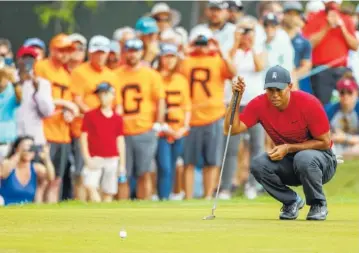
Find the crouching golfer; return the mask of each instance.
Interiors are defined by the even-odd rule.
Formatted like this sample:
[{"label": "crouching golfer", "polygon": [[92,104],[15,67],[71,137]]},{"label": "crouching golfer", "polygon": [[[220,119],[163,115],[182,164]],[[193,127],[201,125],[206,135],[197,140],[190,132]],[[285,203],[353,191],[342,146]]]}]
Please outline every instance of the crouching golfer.
[{"label": "crouching golfer", "polygon": [[[292,190],[287,186],[303,186],[307,204],[311,206],[310,210],[307,216],[307,220],[325,220],[328,213],[325,197],[323,191],[323,184],[327,183],[335,174],[337,163],[336,158],[331,149],[332,144],[330,136],[328,119],[320,102],[313,95],[300,91],[291,91],[292,84],[289,72],[280,66],[276,66],[269,69],[266,74],[264,87],[267,93],[252,99],[240,115],[236,115],[233,123],[232,134],[238,134],[259,123],[264,127],[276,146],[270,152],[262,154],[254,158],[251,164],[251,171],[256,179],[272,197],[283,203],[280,215],[280,219],[292,220],[297,218],[300,210],[306,203]],[[239,97],[237,107],[245,90],[245,84],[243,78],[239,77],[233,83],[233,92],[238,91]],[[227,109],[225,123],[225,131],[228,131],[231,109]],[[234,104],[233,97],[231,103]]]}]

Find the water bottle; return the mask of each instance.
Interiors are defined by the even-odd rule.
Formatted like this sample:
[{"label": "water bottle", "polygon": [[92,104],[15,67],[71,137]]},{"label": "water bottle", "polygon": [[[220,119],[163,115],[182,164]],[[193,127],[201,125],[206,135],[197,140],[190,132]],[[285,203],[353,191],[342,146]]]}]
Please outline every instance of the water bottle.
[{"label": "water bottle", "polygon": [[335,103],[339,102],[340,98],[339,97],[339,93],[335,88],[332,93],[332,94],[331,98],[330,103]]}]

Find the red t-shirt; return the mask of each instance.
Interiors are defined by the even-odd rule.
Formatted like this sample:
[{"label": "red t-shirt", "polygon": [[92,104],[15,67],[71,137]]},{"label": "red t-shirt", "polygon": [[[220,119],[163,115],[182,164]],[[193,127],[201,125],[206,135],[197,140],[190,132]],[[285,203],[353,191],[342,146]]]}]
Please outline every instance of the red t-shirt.
[{"label": "red t-shirt", "polygon": [[[313,48],[312,59],[313,65],[323,65],[328,64],[334,61],[334,64],[331,64],[332,67],[347,66],[347,58],[349,50],[349,47],[346,42],[343,34],[340,28],[338,27],[329,30],[323,39],[319,42],[317,46]],[[324,28],[327,24],[327,13],[323,10],[313,15],[307,23],[303,29],[303,36],[309,38]],[[354,36],[355,36],[355,26],[353,20],[347,15],[339,13],[339,14],[343,21],[348,32]],[[334,60],[339,59],[336,61]]]},{"label": "red t-shirt", "polygon": [[91,111],[85,114],[83,121],[82,128],[82,132],[86,132],[88,135],[88,144],[89,152],[91,156],[107,157],[111,157],[118,156],[117,143],[117,137],[123,135],[123,121],[122,117],[115,113],[111,117],[107,118],[101,111],[99,108]]},{"label": "red t-shirt", "polygon": [[302,143],[329,132],[330,128],[328,119],[323,107],[318,99],[313,96],[312,95],[302,91],[292,91],[288,107],[284,111],[280,111],[271,104],[266,94],[261,95],[250,101],[243,111],[240,115],[240,120],[249,128],[258,123],[262,124],[263,127],[276,145],[284,144],[286,143],[291,144]]}]

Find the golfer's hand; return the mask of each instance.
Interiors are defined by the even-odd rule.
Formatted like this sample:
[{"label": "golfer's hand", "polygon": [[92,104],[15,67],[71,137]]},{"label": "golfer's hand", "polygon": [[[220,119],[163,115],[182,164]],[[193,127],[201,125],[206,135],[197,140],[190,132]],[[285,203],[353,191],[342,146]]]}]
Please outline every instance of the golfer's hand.
[{"label": "golfer's hand", "polygon": [[268,153],[269,158],[273,161],[279,161],[283,159],[288,153],[288,145],[284,144],[282,145],[276,146],[271,150]]},{"label": "golfer's hand", "polygon": [[239,76],[237,77],[235,77],[232,81],[232,91],[234,94],[237,90],[238,91],[240,96],[242,96],[245,90],[245,86],[246,86],[243,78]]}]

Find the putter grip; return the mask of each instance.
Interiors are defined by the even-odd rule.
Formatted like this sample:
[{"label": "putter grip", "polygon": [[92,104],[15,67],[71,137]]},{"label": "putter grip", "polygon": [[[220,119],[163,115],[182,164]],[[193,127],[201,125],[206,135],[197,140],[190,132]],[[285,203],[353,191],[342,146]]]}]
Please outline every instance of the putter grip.
[{"label": "putter grip", "polygon": [[234,117],[238,101],[239,97],[239,93],[237,90],[234,94],[234,99],[231,110],[230,125],[232,125],[234,120]]}]

